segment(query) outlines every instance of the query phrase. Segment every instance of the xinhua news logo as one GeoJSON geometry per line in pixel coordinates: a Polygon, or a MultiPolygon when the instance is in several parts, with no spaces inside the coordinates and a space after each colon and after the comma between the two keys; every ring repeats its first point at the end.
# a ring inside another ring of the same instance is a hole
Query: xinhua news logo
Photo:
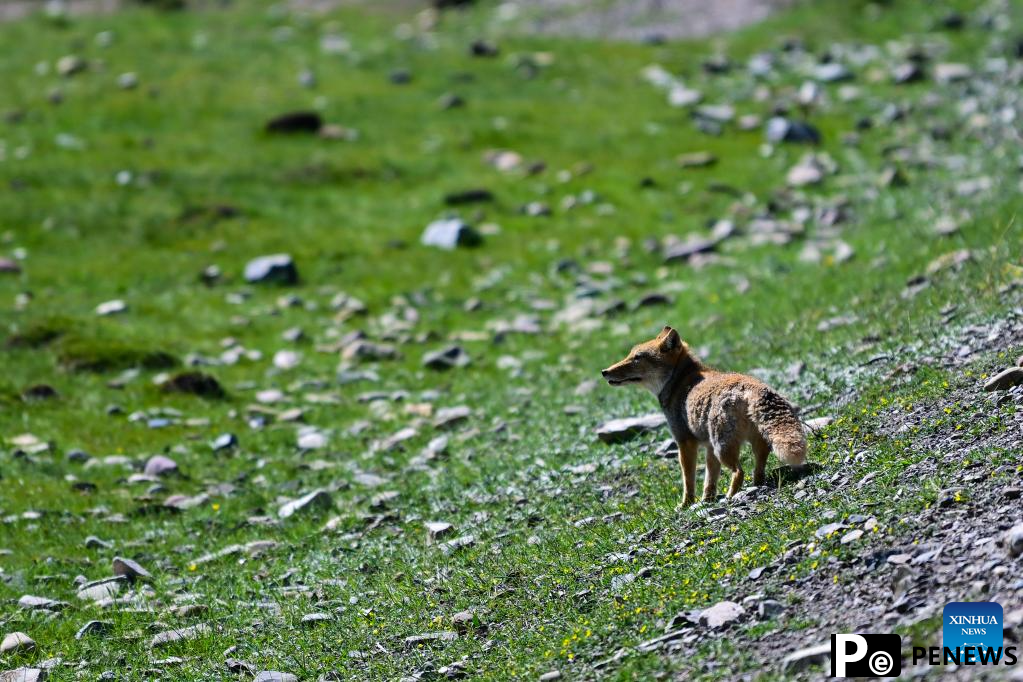
{"type": "MultiPolygon", "coordinates": [[[[912,661],[914,666],[924,662],[932,666],[954,664],[963,666],[982,665],[1015,665],[1018,661],[1016,646],[1005,647],[1003,637],[1003,610],[1000,604],[993,602],[953,602],[944,607],[942,621],[943,647],[912,647],[912,661]]],[[[901,637],[896,634],[832,634],[831,639],[831,675],[835,677],[870,677],[893,678],[901,675],[901,637]]]]}
{"type": "Polygon", "coordinates": [[[832,634],[831,639],[831,675],[835,677],[898,677],[901,673],[901,637],[896,634],[832,634]]]}

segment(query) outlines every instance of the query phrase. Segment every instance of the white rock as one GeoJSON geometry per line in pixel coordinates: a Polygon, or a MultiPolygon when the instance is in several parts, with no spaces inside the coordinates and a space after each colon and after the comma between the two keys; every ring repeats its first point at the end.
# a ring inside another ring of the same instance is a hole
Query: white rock
{"type": "Polygon", "coordinates": [[[6,635],[0,643],[0,654],[5,654],[15,652],[22,652],[31,651],[36,648],[36,643],[26,634],[22,632],[13,632],[6,635]]]}
{"type": "Polygon", "coordinates": [[[123,313],[127,311],[128,307],[125,301],[119,299],[109,300],[98,305],[95,310],[96,314],[102,316],[106,316],[123,313]]]}

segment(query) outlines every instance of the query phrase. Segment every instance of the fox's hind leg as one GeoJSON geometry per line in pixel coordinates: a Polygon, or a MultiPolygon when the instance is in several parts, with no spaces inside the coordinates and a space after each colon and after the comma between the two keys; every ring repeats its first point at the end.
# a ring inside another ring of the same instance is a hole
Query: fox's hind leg
{"type": "Polygon", "coordinates": [[[760,434],[753,432],[750,441],[754,457],[754,462],[753,485],[760,486],[764,485],[766,480],[765,471],[768,456],[771,450],[770,445],[760,434]]]}
{"type": "Polygon", "coordinates": [[[720,463],[733,471],[727,495],[728,499],[732,497],[742,488],[744,477],[744,472],[742,468],[740,457],[741,442],[736,439],[733,439],[722,442],[720,441],[714,444],[715,453],[720,463]]]}
{"type": "Polygon", "coordinates": [[[708,445],[706,448],[706,464],[702,499],[706,502],[712,502],[716,500],[717,496],[717,486],[721,467],[721,463],[714,452],[712,446],[708,445]]]}

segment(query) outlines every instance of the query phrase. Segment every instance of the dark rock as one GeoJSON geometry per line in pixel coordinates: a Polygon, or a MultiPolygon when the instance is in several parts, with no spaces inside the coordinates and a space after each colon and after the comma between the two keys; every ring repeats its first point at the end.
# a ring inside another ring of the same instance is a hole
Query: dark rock
{"type": "Polygon", "coordinates": [[[469,356],[464,349],[457,345],[453,345],[444,349],[428,353],[423,356],[423,365],[430,369],[439,370],[446,370],[458,367],[464,367],[470,364],[471,360],[469,356]]]}
{"type": "Polygon", "coordinates": [[[821,137],[819,130],[811,124],[805,121],[793,120],[779,116],[767,120],[765,131],[767,141],[774,144],[782,142],[820,145],[821,137]]]}
{"type": "Polygon", "coordinates": [[[247,282],[254,283],[276,283],[290,285],[296,284],[299,278],[297,268],[289,254],[274,254],[256,258],[245,264],[244,277],[247,282]]]}
{"type": "Polygon", "coordinates": [[[279,115],[266,123],[266,132],[275,134],[284,133],[317,133],[323,125],[323,120],[318,113],[311,111],[296,111],[279,115]]]}
{"type": "Polygon", "coordinates": [[[55,399],[60,396],[52,386],[45,384],[36,384],[25,389],[22,393],[22,399],[26,401],[38,401],[55,399]]]}
{"type": "Polygon", "coordinates": [[[126,576],[129,580],[148,579],[152,577],[150,573],[134,560],[122,557],[115,557],[112,561],[112,567],[114,575],[121,575],[126,576]]]}
{"type": "Polygon", "coordinates": [[[217,380],[210,375],[201,372],[193,371],[179,373],[169,379],[161,385],[162,391],[170,393],[183,393],[195,395],[206,398],[224,398],[227,394],[217,380]]]}
{"type": "Polygon", "coordinates": [[[475,57],[481,57],[488,58],[498,56],[500,51],[497,45],[485,40],[480,39],[472,42],[470,49],[470,54],[475,57]]]}
{"type": "Polygon", "coordinates": [[[91,635],[100,635],[108,633],[113,630],[113,623],[106,621],[92,620],[85,623],[75,634],[75,639],[80,640],[91,635]]]}
{"type": "Polygon", "coordinates": [[[476,203],[493,202],[494,196],[490,190],[482,188],[474,188],[450,193],[445,196],[444,201],[446,205],[455,206],[476,203]]]}

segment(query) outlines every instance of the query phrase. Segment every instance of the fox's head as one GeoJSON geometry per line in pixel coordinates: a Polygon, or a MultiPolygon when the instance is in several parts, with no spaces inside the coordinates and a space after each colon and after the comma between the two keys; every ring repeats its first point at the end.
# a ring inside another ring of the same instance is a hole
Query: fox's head
{"type": "Polygon", "coordinates": [[[634,346],[625,358],[600,372],[610,385],[615,386],[630,384],[639,384],[651,391],[654,395],[658,395],[670,378],[673,371],[678,362],[689,355],[689,348],[682,340],[677,331],[666,325],[660,334],[653,339],[634,346]]]}

